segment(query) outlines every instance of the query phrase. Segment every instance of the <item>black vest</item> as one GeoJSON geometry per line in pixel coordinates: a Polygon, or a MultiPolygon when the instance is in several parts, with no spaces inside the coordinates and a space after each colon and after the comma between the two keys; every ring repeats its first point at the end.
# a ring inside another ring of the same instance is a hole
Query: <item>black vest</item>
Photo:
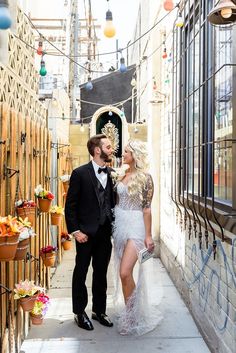
{"type": "Polygon", "coordinates": [[[111,223],[112,221],[112,215],[111,206],[112,208],[111,201],[111,190],[109,181],[107,179],[107,184],[105,190],[98,179],[97,185],[99,193],[100,214],[100,225],[102,225],[106,222],[107,218],[111,223]]]}

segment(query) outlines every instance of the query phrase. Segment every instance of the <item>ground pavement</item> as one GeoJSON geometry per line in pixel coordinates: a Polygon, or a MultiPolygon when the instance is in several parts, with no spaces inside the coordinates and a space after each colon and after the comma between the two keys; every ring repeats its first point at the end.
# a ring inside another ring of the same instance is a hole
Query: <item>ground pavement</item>
{"type": "MultiPolygon", "coordinates": [[[[145,265],[148,276],[148,290],[152,300],[156,305],[160,300],[159,309],[162,314],[163,318],[155,330],[139,337],[127,336],[121,336],[117,331],[116,326],[109,328],[100,325],[97,321],[93,321],[94,327],[94,331],[88,331],[78,328],[73,319],[71,300],[71,281],[74,263],[74,250],[64,252],[63,261],[58,267],[52,279],[49,294],[51,301],[51,305],[42,326],[32,326],[26,339],[23,343],[20,353],[125,353],[210,353],[210,352],[195,324],[189,312],[159,259],[152,259],[147,261],[145,265]]],[[[108,306],[107,313],[111,318],[114,316],[112,295],[113,291],[112,266],[111,261],[108,278],[109,285],[108,292],[108,306]]],[[[91,316],[91,294],[87,314],[91,316]]],[[[91,270],[87,280],[90,293],[91,275],[91,270]]]]}

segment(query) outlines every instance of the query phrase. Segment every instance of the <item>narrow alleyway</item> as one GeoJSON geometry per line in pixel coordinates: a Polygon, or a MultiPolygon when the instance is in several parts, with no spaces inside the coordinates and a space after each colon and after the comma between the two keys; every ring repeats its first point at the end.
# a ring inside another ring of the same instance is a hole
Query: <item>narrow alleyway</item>
{"type": "MultiPolygon", "coordinates": [[[[94,322],[94,331],[86,331],[78,328],[73,320],[73,315],[71,309],[71,279],[74,262],[74,254],[73,250],[64,253],[62,264],[58,268],[52,280],[51,288],[49,292],[52,303],[42,326],[32,326],[28,336],[21,348],[21,353],[57,353],[61,352],[72,353],[98,353],[102,352],[113,353],[142,353],[146,352],[151,353],[157,352],[170,353],[208,353],[210,352],[202,338],[188,310],[184,304],[161,262],[157,259],[152,259],[146,262],[151,300],[154,304],[157,298],[161,298],[161,304],[158,306],[164,318],[155,330],[147,334],[140,337],[120,336],[115,327],[111,328],[102,327],[99,323],[94,322]]],[[[113,288],[112,284],[111,263],[109,277],[108,306],[108,313],[112,318],[112,296],[113,288]]],[[[86,312],[90,315],[91,311],[91,304],[86,312]]],[[[90,278],[88,278],[88,284],[90,284],[90,278]]]]}

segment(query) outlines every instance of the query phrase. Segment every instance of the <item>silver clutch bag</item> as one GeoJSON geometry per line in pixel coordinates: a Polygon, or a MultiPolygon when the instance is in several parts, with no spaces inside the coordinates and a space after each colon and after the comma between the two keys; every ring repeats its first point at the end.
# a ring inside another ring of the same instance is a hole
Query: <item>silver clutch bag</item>
{"type": "Polygon", "coordinates": [[[138,258],[140,264],[153,257],[154,256],[154,252],[149,252],[147,248],[142,249],[139,253],[138,258]]]}

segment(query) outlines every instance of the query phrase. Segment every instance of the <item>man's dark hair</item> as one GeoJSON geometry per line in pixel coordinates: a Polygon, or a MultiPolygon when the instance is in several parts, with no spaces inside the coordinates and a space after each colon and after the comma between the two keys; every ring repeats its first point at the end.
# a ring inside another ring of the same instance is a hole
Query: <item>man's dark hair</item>
{"type": "Polygon", "coordinates": [[[93,155],[94,157],[94,151],[95,147],[100,147],[101,149],[102,144],[101,140],[106,138],[108,137],[104,134],[97,134],[99,135],[95,135],[90,138],[87,143],[87,147],[88,151],[92,157],[93,155]]]}

